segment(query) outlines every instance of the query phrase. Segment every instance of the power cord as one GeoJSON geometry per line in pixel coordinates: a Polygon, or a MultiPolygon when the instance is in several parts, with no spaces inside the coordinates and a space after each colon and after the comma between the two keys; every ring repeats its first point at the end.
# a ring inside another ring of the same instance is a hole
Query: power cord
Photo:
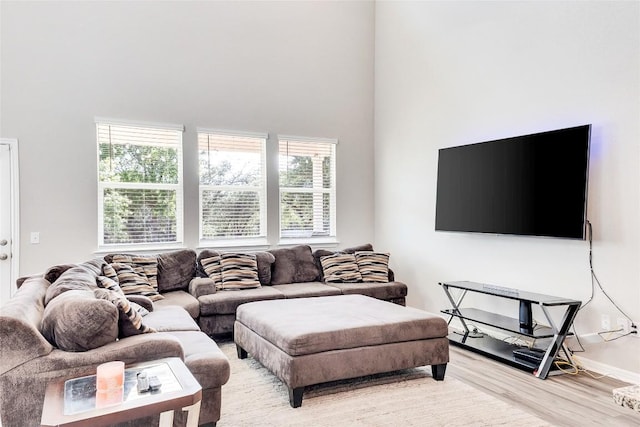
{"type": "MultiPolygon", "coordinates": [[[[627,336],[638,333],[636,324],[626,312],[619,307],[616,303],[607,293],[600,282],[595,272],[593,265],[593,230],[591,222],[587,221],[589,248],[589,266],[591,277],[591,295],[587,302],[579,308],[578,313],[586,307],[594,298],[595,294],[596,284],[603,294],[624,317],[629,320],[631,329],[629,332],[612,339],[606,339],[600,334],[605,333],[619,332],[622,330],[607,331],[598,333],[604,340],[606,342],[615,340],[627,336]]],[[[580,346],[580,350],[572,350],[572,352],[583,352],[585,351],[584,347],[580,341],[578,334],[575,328],[575,324],[573,324],[572,328],[574,332],[574,336],[580,346]]]]}

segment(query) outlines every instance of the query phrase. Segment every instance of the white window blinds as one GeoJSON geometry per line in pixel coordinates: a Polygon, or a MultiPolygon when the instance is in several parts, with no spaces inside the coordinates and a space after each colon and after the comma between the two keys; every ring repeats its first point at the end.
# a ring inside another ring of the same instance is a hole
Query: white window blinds
{"type": "Polygon", "coordinates": [[[217,131],[198,130],[198,138],[200,181],[200,241],[212,241],[266,238],[266,143],[267,135],[217,131]]]}
{"type": "Polygon", "coordinates": [[[99,245],[136,245],[158,243],[173,243],[182,242],[183,236],[182,126],[126,123],[96,118],[98,153],[98,181],[99,245]]]}
{"type": "Polygon", "coordinates": [[[279,172],[280,194],[280,239],[295,238],[335,237],[336,211],[336,181],[335,177],[336,147],[337,141],[308,138],[279,136],[279,172]]]}

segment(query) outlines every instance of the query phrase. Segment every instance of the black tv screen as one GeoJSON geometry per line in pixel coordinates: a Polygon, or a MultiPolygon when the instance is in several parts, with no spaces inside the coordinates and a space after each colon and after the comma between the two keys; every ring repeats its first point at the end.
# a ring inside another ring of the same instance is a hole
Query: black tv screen
{"type": "Polygon", "coordinates": [[[440,149],[438,161],[436,211],[435,229],[443,231],[473,232],[585,239],[585,231],[590,134],[591,124],[575,127],[461,146],[440,149]]]}

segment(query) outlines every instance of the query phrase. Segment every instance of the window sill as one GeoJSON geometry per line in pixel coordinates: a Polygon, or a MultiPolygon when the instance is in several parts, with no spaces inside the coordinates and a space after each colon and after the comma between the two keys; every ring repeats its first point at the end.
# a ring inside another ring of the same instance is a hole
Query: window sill
{"type": "Polygon", "coordinates": [[[299,245],[309,245],[312,249],[325,248],[331,248],[339,246],[339,241],[334,237],[319,237],[317,238],[309,237],[307,238],[283,238],[278,242],[277,246],[282,247],[292,246],[299,245]]]}
{"type": "Polygon", "coordinates": [[[266,239],[243,239],[239,240],[228,240],[224,241],[206,240],[201,240],[197,249],[199,251],[205,249],[218,249],[240,251],[240,250],[253,251],[263,251],[269,249],[269,245],[266,239]]]}
{"type": "Polygon", "coordinates": [[[94,251],[94,255],[103,255],[113,253],[117,253],[152,254],[183,249],[188,249],[181,243],[174,244],[160,244],[138,245],[120,245],[100,246],[94,251]]]}

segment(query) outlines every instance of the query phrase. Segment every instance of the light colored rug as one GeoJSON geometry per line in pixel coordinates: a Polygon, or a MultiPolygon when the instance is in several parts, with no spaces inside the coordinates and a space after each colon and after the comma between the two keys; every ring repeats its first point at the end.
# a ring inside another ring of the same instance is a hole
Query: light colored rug
{"type": "Polygon", "coordinates": [[[222,413],[217,427],[261,426],[477,426],[501,426],[524,425],[528,427],[550,425],[542,420],[446,375],[444,381],[433,381],[430,366],[352,380],[338,381],[305,388],[302,406],[295,409],[289,406],[287,387],[266,369],[252,358],[238,360],[234,343],[226,342],[219,345],[230,360],[231,376],[229,381],[222,389],[222,413]]]}

